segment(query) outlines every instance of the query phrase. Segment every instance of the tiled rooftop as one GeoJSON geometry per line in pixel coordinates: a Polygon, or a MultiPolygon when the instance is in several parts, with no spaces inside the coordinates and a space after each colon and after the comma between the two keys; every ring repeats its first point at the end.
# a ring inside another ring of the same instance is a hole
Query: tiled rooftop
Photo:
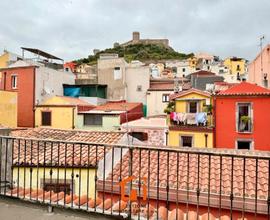
{"type": "MultiPolygon", "coordinates": [[[[121,216],[125,218],[129,215],[127,215],[130,209],[130,204],[124,201],[118,199],[104,198],[104,202],[102,195],[97,196],[96,199],[92,198],[89,198],[85,195],[81,195],[80,198],[76,195],[66,195],[62,192],[58,193],[55,193],[51,191],[44,191],[41,189],[34,189],[30,190],[30,188],[25,189],[21,188],[15,188],[12,190],[7,192],[7,195],[18,197],[21,199],[29,201],[37,201],[46,203],[54,205],[58,205],[76,209],[80,209],[92,212],[102,213],[110,215],[121,216]]],[[[187,215],[189,220],[217,220],[215,219],[224,220],[228,220],[231,218],[227,215],[223,215],[219,218],[211,213],[205,212],[199,215],[196,211],[192,210],[186,212],[185,208],[178,208],[168,209],[162,205],[157,209],[157,207],[150,204],[149,205],[145,204],[141,206],[141,209],[138,209],[135,204],[139,205],[135,201],[131,206],[132,219],[138,219],[139,216],[141,220],[148,219],[156,220],[159,215],[159,219],[166,220],[182,220],[187,219],[187,215]]]]}
{"type": "MultiPolygon", "coordinates": [[[[268,195],[269,164],[267,160],[258,160],[258,167],[256,173],[256,160],[247,158],[245,161],[245,168],[244,165],[244,160],[241,158],[235,157],[232,165],[232,157],[223,156],[222,163],[219,155],[214,156],[195,154],[191,152],[188,159],[188,153],[181,153],[171,152],[169,153],[161,150],[158,161],[158,151],[134,150],[132,158],[132,174],[137,178],[135,182],[139,183],[139,178],[147,177],[148,185],[154,189],[158,186],[160,191],[166,192],[166,188],[168,185],[171,192],[177,189],[186,192],[188,188],[190,192],[197,192],[198,187],[201,193],[216,195],[230,196],[232,188],[234,197],[242,198],[244,197],[254,199],[256,195],[255,189],[257,188],[257,198],[259,199],[266,200],[268,195]],[[256,177],[259,183],[256,186],[256,177]]],[[[113,181],[118,183],[121,169],[121,179],[128,177],[129,173],[129,167],[130,157],[128,152],[123,158],[122,162],[122,166],[120,169],[120,162],[113,168],[113,181]]],[[[112,180],[112,173],[107,178],[108,182],[112,180]]],[[[173,196],[168,200],[175,200],[175,196],[173,196]]],[[[236,155],[232,150],[230,153],[236,155]]],[[[213,150],[212,153],[219,152],[213,150]]],[[[161,194],[159,198],[163,198],[161,194]]],[[[237,155],[241,154],[239,151],[237,155]]],[[[165,199],[167,198],[165,193],[165,199]]]]}
{"type": "Polygon", "coordinates": [[[141,103],[134,103],[123,101],[111,101],[104,104],[98,106],[91,110],[96,111],[129,111],[133,109],[142,105],[141,103]]]}
{"type": "Polygon", "coordinates": [[[210,97],[211,94],[207,92],[199,90],[200,89],[191,88],[191,89],[179,92],[180,93],[175,93],[171,95],[170,96],[170,100],[175,100],[173,99],[179,98],[186,95],[191,93],[195,93],[200,94],[205,96],[210,97]]]}
{"type": "MultiPolygon", "coordinates": [[[[87,131],[65,130],[37,128],[36,129],[16,130],[11,132],[11,136],[15,137],[19,137],[48,140],[61,140],[77,142],[100,143],[100,145],[95,145],[75,144],[53,143],[47,142],[46,145],[42,142],[33,141],[25,140],[14,140],[13,159],[13,165],[35,165],[40,164],[44,165],[65,166],[78,166],[82,167],[89,166],[96,166],[98,161],[104,157],[104,148],[101,144],[117,144],[125,134],[121,132],[99,132],[87,131]]],[[[109,149],[108,147],[105,149],[106,153],[109,149]]]]}
{"type": "Polygon", "coordinates": [[[270,95],[270,90],[254,84],[246,82],[242,82],[238,84],[233,86],[226,90],[222,91],[217,94],[217,96],[221,96],[236,95],[234,96],[243,95],[270,95]]]}

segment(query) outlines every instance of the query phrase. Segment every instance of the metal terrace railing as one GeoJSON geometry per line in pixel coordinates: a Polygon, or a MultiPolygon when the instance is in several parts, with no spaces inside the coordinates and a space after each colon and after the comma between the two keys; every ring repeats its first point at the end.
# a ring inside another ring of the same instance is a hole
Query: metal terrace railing
{"type": "Polygon", "coordinates": [[[270,177],[270,157],[268,153],[201,149],[194,149],[156,148],[141,146],[109,145],[94,143],[71,142],[5,137],[0,137],[0,171],[1,189],[0,193],[2,197],[12,197],[32,202],[46,204],[50,206],[84,210],[90,213],[100,213],[113,217],[137,219],[186,219],[190,220],[197,219],[270,219],[270,177]]]}

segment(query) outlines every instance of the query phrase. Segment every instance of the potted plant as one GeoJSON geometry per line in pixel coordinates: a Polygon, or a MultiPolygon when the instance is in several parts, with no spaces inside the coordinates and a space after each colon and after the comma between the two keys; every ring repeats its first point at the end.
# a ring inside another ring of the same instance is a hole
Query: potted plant
{"type": "Polygon", "coordinates": [[[167,115],[167,124],[170,125],[170,113],[175,111],[175,103],[173,102],[169,102],[167,106],[164,110],[164,113],[168,114],[167,115]]]}
{"type": "Polygon", "coordinates": [[[209,105],[205,105],[204,107],[204,111],[205,113],[206,111],[207,115],[212,115],[213,106],[211,104],[209,105]]]}
{"type": "Polygon", "coordinates": [[[240,119],[240,131],[248,130],[248,125],[251,120],[252,119],[248,116],[241,116],[240,119]]]}

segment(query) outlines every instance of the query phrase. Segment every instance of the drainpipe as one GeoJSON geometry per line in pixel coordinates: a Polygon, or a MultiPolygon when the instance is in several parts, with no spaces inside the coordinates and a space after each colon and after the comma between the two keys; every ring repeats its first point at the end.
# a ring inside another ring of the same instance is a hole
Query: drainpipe
{"type": "Polygon", "coordinates": [[[169,133],[167,129],[165,132],[166,146],[168,146],[168,133],[169,133]]]}
{"type": "Polygon", "coordinates": [[[205,138],[205,148],[208,148],[208,134],[204,134],[205,138]]]}
{"type": "Polygon", "coordinates": [[[216,98],[214,95],[213,100],[213,111],[212,109],[213,113],[212,111],[213,123],[212,121],[213,125],[213,148],[216,148],[216,98]]]}
{"type": "Polygon", "coordinates": [[[75,107],[73,107],[72,110],[72,129],[76,128],[75,127],[74,123],[75,121],[74,116],[75,118],[75,107]]]}

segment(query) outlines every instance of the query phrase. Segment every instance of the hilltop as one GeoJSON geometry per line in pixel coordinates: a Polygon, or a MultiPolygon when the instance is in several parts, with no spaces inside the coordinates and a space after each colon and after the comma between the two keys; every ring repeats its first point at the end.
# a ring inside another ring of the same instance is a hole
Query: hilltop
{"type": "Polygon", "coordinates": [[[106,49],[99,52],[94,55],[90,55],[86,58],[75,60],[76,63],[80,64],[84,63],[91,64],[95,64],[100,54],[105,53],[117,53],[120,57],[124,57],[127,62],[129,62],[132,60],[139,60],[143,62],[143,61],[152,60],[158,60],[175,59],[180,60],[192,57],[195,55],[193,53],[189,54],[180,53],[169,47],[170,48],[163,46],[165,45],[157,44],[133,44],[135,45],[119,46],[115,47],[106,49]]]}

